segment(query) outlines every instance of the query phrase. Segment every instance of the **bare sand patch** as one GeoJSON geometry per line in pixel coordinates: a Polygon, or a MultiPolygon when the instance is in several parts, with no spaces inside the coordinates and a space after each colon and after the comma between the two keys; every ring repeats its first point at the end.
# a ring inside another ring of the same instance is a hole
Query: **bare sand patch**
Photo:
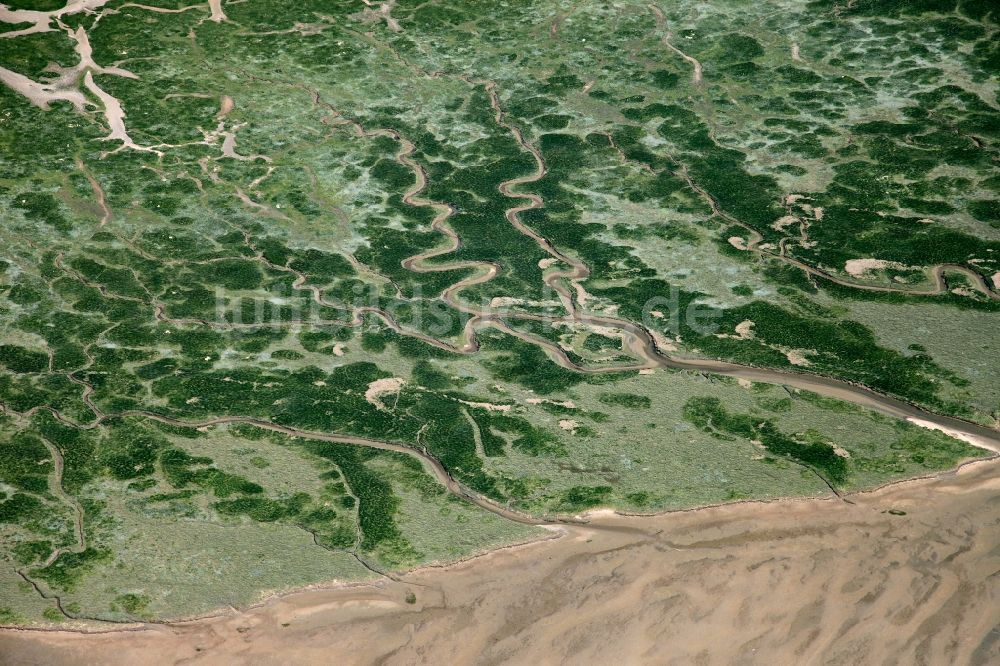
{"type": "Polygon", "coordinates": [[[742,321],[734,327],[735,334],[720,333],[716,333],[715,337],[723,339],[753,340],[755,338],[755,334],[753,330],[754,322],[750,319],[742,321]]]}
{"type": "Polygon", "coordinates": [[[940,431],[948,435],[977,447],[1000,453],[1000,448],[984,438],[971,434],[966,434],[954,429],[939,425],[929,421],[909,416],[906,420],[919,426],[940,431]]]}
{"type": "Polygon", "coordinates": [[[232,97],[228,95],[223,95],[220,102],[220,110],[217,116],[218,119],[222,119],[231,112],[235,105],[232,97]]]}
{"type": "Polygon", "coordinates": [[[871,270],[883,270],[888,268],[903,269],[908,268],[897,262],[868,258],[866,259],[855,259],[845,262],[844,270],[853,277],[858,278],[864,278],[871,270]]]}
{"type": "Polygon", "coordinates": [[[754,322],[748,319],[743,321],[736,325],[735,332],[740,339],[753,339],[755,336],[753,330],[754,322]]]}
{"type": "Polygon", "coordinates": [[[572,282],[573,286],[575,289],[577,297],[577,300],[580,306],[584,306],[593,296],[584,288],[580,282],[572,282]]]}
{"type": "Polygon", "coordinates": [[[493,412],[508,412],[512,409],[512,405],[508,404],[498,404],[483,402],[477,402],[458,399],[458,402],[464,405],[487,410],[493,412]]]}
{"type": "Polygon", "coordinates": [[[673,352],[677,351],[677,347],[673,342],[658,331],[654,329],[650,329],[650,332],[658,347],[662,350],[668,352],[673,352]]]}
{"type": "Polygon", "coordinates": [[[737,236],[732,236],[727,239],[730,245],[739,250],[745,251],[749,249],[744,238],[737,236]]]}
{"type": "Polygon", "coordinates": [[[492,298],[489,305],[490,308],[508,307],[516,305],[520,305],[524,304],[524,299],[513,297],[501,296],[492,298]]]}
{"type": "Polygon", "coordinates": [[[364,395],[366,401],[382,410],[387,410],[387,409],[381,398],[386,395],[397,395],[405,383],[404,378],[395,377],[387,378],[379,379],[369,383],[364,395]]]}
{"type": "Polygon", "coordinates": [[[793,215],[785,215],[775,221],[771,226],[774,229],[778,231],[783,231],[787,227],[795,224],[799,222],[799,219],[793,215]]]}
{"type": "Polygon", "coordinates": [[[809,366],[812,364],[805,355],[809,353],[816,353],[809,350],[794,349],[786,352],[785,353],[787,360],[793,365],[805,367],[809,366]]]}
{"type": "Polygon", "coordinates": [[[563,419],[559,421],[559,427],[566,431],[572,432],[576,430],[580,425],[577,421],[570,419],[563,419]]]}
{"type": "Polygon", "coordinates": [[[228,20],[222,7],[222,0],[206,0],[210,10],[209,20],[218,23],[228,20]]]}

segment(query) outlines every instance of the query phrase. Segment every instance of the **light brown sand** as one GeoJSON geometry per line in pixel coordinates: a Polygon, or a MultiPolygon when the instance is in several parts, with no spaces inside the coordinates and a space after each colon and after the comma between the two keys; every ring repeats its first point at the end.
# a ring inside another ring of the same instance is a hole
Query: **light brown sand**
{"type": "Polygon", "coordinates": [[[849,260],[845,263],[844,270],[853,277],[858,278],[864,278],[871,270],[882,270],[887,268],[902,269],[906,269],[906,266],[897,262],[876,259],[867,258],[863,259],[855,259],[849,260]]]}
{"type": "Polygon", "coordinates": [[[955,474],[892,486],[851,501],[815,500],[733,505],[649,518],[594,515],[594,527],[567,527],[563,538],[498,552],[444,569],[425,569],[377,586],[308,591],[281,598],[243,614],[136,632],[85,636],[67,633],[0,632],[0,660],[7,664],[159,664],[444,663],[858,664],[1000,664],[1000,464],[970,464],[955,474]],[[414,604],[405,603],[407,592],[416,595],[414,604]]]}

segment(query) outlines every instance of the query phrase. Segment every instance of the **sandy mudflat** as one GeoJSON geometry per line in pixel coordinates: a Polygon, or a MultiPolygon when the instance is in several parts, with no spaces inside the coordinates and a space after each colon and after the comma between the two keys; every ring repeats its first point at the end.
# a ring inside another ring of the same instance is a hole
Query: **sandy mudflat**
{"type": "Polygon", "coordinates": [[[570,527],[562,538],[498,552],[444,569],[426,569],[378,586],[306,591],[278,599],[243,614],[135,632],[84,636],[65,632],[0,632],[0,662],[7,664],[139,664],[462,663],[851,664],[1000,664],[1000,464],[991,462],[969,465],[952,475],[900,484],[851,499],[856,503],[815,500],[736,505],[649,518],[627,518],[599,513],[592,527],[570,527]],[[405,602],[408,591],[417,597],[413,605],[405,602]]]}

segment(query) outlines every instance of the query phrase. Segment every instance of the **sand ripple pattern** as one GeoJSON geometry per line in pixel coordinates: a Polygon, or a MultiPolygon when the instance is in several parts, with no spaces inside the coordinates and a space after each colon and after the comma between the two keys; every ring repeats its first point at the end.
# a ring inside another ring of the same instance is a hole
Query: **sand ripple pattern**
{"type": "Polygon", "coordinates": [[[9,664],[71,664],[84,652],[92,663],[113,664],[308,664],[522,663],[737,664],[994,664],[1000,662],[1000,532],[1000,463],[969,464],[956,474],[903,483],[851,498],[855,503],[815,500],[738,504],[653,517],[593,516],[605,529],[564,525],[559,538],[500,551],[445,568],[429,567],[380,584],[304,591],[269,601],[253,610],[187,623],[90,636],[65,632],[0,632],[0,652],[9,664]]]}

